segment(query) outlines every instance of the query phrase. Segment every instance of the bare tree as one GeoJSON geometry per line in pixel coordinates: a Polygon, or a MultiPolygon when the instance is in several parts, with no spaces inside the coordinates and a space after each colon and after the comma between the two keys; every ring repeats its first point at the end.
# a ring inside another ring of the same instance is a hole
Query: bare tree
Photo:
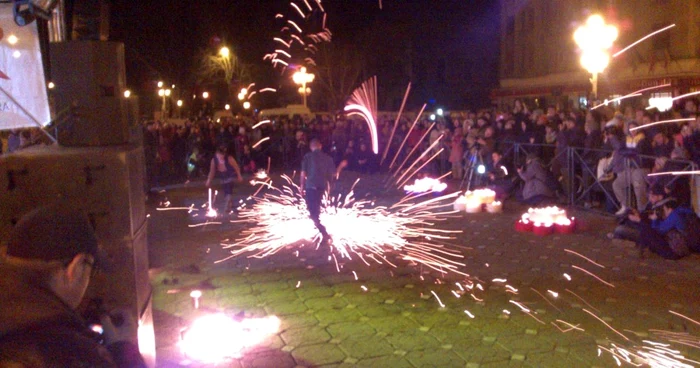
{"type": "Polygon", "coordinates": [[[316,70],[316,81],[322,92],[320,99],[324,102],[329,111],[334,111],[342,108],[345,101],[360,82],[363,70],[363,64],[361,55],[349,46],[336,43],[327,43],[320,46],[316,58],[317,65],[316,70]]]}
{"type": "Polygon", "coordinates": [[[228,87],[230,93],[234,93],[231,90],[233,83],[241,84],[252,80],[252,69],[250,65],[242,62],[234,53],[227,53],[225,56],[220,53],[213,54],[210,49],[200,52],[198,58],[198,63],[196,75],[197,83],[205,84],[210,83],[225,83],[228,87]]]}

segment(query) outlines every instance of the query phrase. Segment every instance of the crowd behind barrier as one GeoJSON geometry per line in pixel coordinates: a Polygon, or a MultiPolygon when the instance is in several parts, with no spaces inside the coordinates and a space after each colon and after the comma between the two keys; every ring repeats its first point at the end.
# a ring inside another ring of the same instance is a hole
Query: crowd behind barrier
{"type": "MultiPolygon", "coordinates": [[[[519,100],[507,109],[485,109],[438,116],[434,122],[426,114],[417,120],[402,118],[394,130],[394,116],[380,115],[377,120],[379,155],[372,153],[372,139],[365,121],[327,114],[314,117],[274,117],[263,120],[248,117],[240,119],[222,118],[217,121],[207,118],[188,119],[177,124],[158,121],[143,121],[143,141],[149,188],[201,179],[207,175],[210,160],[217,148],[224,145],[240,165],[244,174],[251,174],[260,169],[297,170],[311,138],[317,136],[336,163],[347,159],[350,170],[370,174],[394,170],[405,161],[404,170],[419,158],[420,175],[436,177],[446,175],[466,189],[508,182],[505,196],[517,194],[531,158],[536,158],[547,174],[558,182],[558,186],[546,183],[560,203],[600,208],[610,212],[627,208],[642,208],[645,203],[644,193],[654,182],[663,182],[669,192],[682,193],[682,201],[689,201],[691,178],[647,176],[653,172],[692,170],[700,164],[700,120],[697,100],[689,99],[676,106],[674,110],[662,113],[640,107],[626,106],[621,112],[607,106],[596,110],[558,110],[553,106],[531,110],[519,100]],[[656,121],[686,117],[684,122],[645,126],[656,121]]],[[[44,143],[36,129],[3,133],[3,152],[12,152],[34,144],[44,143]]]]}

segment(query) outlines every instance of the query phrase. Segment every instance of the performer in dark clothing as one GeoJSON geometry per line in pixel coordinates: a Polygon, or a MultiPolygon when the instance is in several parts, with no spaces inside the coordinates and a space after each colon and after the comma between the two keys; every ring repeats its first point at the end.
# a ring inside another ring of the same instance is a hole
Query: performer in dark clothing
{"type": "Polygon", "coordinates": [[[331,239],[325,227],[320,221],[321,205],[323,195],[329,187],[332,180],[338,177],[342,169],[347,165],[347,161],[342,161],[336,170],[332,157],[322,151],[322,146],[319,139],[313,138],[310,142],[310,146],[311,152],[307,153],[303,158],[300,179],[300,187],[304,196],[310,216],[316,226],[323,236],[322,242],[326,243],[331,239]]]}
{"type": "Polygon", "coordinates": [[[227,151],[228,149],[226,145],[220,145],[215,155],[211,160],[209,173],[206,186],[210,188],[212,180],[216,177],[220,179],[222,184],[222,191],[224,192],[226,205],[224,212],[227,213],[231,211],[232,207],[232,201],[233,181],[234,175],[236,175],[239,183],[243,181],[240,168],[233,156],[229,155],[227,151]]]}
{"type": "Polygon", "coordinates": [[[96,269],[107,269],[110,264],[105,252],[99,248],[94,232],[87,216],[80,212],[56,205],[37,209],[24,216],[15,227],[9,238],[6,251],[0,257],[0,345],[0,367],[146,367],[136,344],[137,328],[136,317],[125,311],[101,316],[101,323],[104,330],[104,346],[98,342],[98,336],[75,311],[82,299],[96,269]]]}

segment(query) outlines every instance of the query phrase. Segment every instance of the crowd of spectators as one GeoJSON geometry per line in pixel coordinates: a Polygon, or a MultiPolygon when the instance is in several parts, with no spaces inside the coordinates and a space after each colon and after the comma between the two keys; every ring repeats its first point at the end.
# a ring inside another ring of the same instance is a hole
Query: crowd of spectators
{"type": "Polygon", "coordinates": [[[319,137],[324,148],[337,162],[348,160],[350,170],[369,174],[387,170],[392,161],[395,168],[405,161],[404,168],[420,158],[421,174],[437,177],[445,174],[457,181],[479,180],[478,185],[491,185],[504,197],[513,195],[530,204],[567,196],[569,191],[588,187],[598,180],[612,194],[613,200],[592,189],[586,198],[586,206],[600,205],[613,212],[624,212],[631,208],[641,210],[647,205],[647,188],[659,180],[666,191],[675,193],[681,203],[690,203],[689,178],[667,177],[649,177],[648,173],[683,169],[690,161],[700,164],[700,125],[697,100],[687,100],[675,110],[663,113],[626,105],[621,112],[609,107],[592,110],[557,110],[554,106],[532,109],[517,100],[511,108],[460,112],[431,119],[427,116],[420,118],[414,127],[411,115],[401,119],[394,130],[394,116],[380,116],[377,129],[379,154],[372,153],[372,138],[364,121],[324,115],[313,118],[283,117],[269,120],[239,119],[216,122],[204,119],[186,121],[179,125],[151,122],[144,124],[144,146],[151,187],[206,176],[210,160],[218,146],[225,145],[240,165],[245,176],[261,169],[298,169],[311,137],[319,137]],[[696,119],[683,122],[646,126],[654,122],[679,117],[696,119]],[[572,168],[567,152],[570,147],[577,148],[579,162],[572,168]],[[513,149],[516,145],[526,151],[516,163],[513,149]],[[385,159],[383,154],[391,137],[391,143],[385,159]]]}

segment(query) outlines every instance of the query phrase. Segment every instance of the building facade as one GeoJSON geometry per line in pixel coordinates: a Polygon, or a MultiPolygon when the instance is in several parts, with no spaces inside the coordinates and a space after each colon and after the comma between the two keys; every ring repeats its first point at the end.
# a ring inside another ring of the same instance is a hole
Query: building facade
{"type": "Polygon", "coordinates": [[[608,23],[616,25],[620,31],[611,53],[620,50],[652,32],[673,24],[675,27],[647,39],[612,59],[604,73],[598,76],[598,100],[612,99],[641,89],[669,84],[670,86],[648,91],[638,98],[623,102],[642,105],[651,97],[674,96],[700,90],[700,0],[501,0],[499,89],[492,92],[493,102],[503,105],[511,104],[516,99],[525,100],[530,107],[553,105],[561,108],[586,106],[591,95],[590,76],[579,63],[580,53],[573,39],[574,31],[592,14],[601,14],[608,23]]]}

